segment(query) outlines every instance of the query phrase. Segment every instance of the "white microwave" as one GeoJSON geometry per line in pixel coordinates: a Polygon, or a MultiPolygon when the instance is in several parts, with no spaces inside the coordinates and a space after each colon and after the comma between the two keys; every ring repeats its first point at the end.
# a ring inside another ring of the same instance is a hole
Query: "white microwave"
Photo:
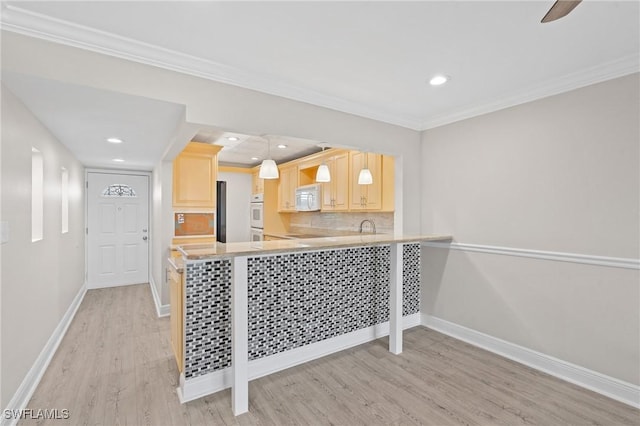
{"type": "Polygon", "coordinates": [[[295,195],[296,211],[317,211],[321,210],[321,194],[322,184],[313,184],[311,185],[301,186],[296,189],[295,195]]]}

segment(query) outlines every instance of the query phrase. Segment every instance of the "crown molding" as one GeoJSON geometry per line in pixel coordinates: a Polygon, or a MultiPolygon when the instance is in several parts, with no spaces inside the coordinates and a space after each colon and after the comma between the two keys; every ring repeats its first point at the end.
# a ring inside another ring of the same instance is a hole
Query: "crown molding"
{"type": "Polygon", "coordinates": [[[612,61],[571,73],[559,78],[550,79],[543,83],[521,90],[516,91],[480,105],[472,106],[457,112],[439,115],[423,122],[420,126],[420,130],[426,130],[470,118],[555,95],[627,75],[640,72],[640,54],[636,53],[631,55],[612,61]]]}
{"type": "Polygon", "coordinates": [[[420,120],[416,118],[409,118],[373,108],[343,99],[282,82],[267,74],[245,72],[237,68],[114,34],[30,11],[13,5],[2,4],[1,28],[5,30],[40,39],[165,69],[286,98],[359,116],[419,131],[420,120]]]}
{"type": "Polygon", "coordinates": [[[499,98],[453,112],[437,115],[426,120],[392,113],[283,82],[267,74],[246,72],[230,66],[92,28],[30,11],[16,6],[2,3],[1,29],[24,35],[173,71],[269,94],[419,131],[426,130],[521,104],[640,71],[640,54],[636,53],[611,62],[602,64],[544,82],[535,86],[505,94],[499,98]]]}

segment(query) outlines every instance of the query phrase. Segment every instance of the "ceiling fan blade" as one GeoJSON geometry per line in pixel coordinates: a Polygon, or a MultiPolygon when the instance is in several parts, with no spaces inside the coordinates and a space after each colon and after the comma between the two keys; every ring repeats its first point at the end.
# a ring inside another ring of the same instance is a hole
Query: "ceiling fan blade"
{"type": "Polygon", "coordinates": [[[557,0],[549,10],[540,22],[544,23],[549,22],[556,20],[565,16],[573,10],[582,0],[557,0]]]}

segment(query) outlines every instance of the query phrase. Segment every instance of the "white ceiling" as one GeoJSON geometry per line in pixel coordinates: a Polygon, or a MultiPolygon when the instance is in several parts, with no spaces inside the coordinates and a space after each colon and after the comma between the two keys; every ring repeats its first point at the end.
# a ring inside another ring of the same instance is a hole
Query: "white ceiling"
{"type": "Polygon", "coordinates": [[[2,81],[39,119],[58,139],[64,143],[85,166],[150,170],[159,162],[178,126],[183,118],[184,106],[175,104],[81,86],[66,84],[25,75],[3,72],[2,81]],[[119,144],[108,143],[106,138],[116,137],[124,141],[119,144]],[[113,162],[114,158],[124,159],[124,162],[113,162]]]}
{"type": "MultiPolygon", "coordinates": [[[[545,25],[539,22],[554,1],[546,1],[336,2],[130,2],[2,2],[3,29],[130,59],[303,101],[419,130],[429,128],[640,70],[640,1],[583,1],[569,16],[545,25]],[[449,75],[452,81],[441,87],[431,87],[426,81],[437,72],[449,75]]],[[[151,115],[153,107],[145,111],[139,115],[151,115]]]]}
{"type": "MultiPolygon", "coordinates": [[[[184,106],[167,102],[60,82],[11,72],[2,71],[2,81],[39,119],[56,137],[66,145],[85,166],[141,170],[151,170],[161,159],[184,119],[184,106]],[[108,143],[107,138],[116,137],[124,141],[119,144],[108,143]],[[125,161],[114,162],[116,158],[125,161]]],[[[253,167],[266,158],[273,158],[278,164],[320,151],[323,143],[315,141],[279,135],[251,135],[227,132],[213,127],[200,127],[191,140],[223,146],[218,158],[222,165],[245,167],[253,167]],[[236,137],[238,141],[230,141],[228,137],[236,137]]]]}

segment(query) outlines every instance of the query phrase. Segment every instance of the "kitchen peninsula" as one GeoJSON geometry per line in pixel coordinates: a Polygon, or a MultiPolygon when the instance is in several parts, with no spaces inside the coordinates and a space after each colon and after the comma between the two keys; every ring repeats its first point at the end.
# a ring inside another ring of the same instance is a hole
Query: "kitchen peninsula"
{"type": "Polygon", "coordinates": [[[248,381],[298,364],[384,336],[389,334],[389,350],[398,355],[402,350],[402,329],[419,324],[420,289],[420,241],[450,241],[450,235],[410,236],[382,234],[361,235],[242,243],[187,245],[179,247],[183,265],[181,316],[183,321],[181,353],[182,371],[178,393],[183,403],[231,387],[233,411],[237,415],[248,411],[248,381]]]}

